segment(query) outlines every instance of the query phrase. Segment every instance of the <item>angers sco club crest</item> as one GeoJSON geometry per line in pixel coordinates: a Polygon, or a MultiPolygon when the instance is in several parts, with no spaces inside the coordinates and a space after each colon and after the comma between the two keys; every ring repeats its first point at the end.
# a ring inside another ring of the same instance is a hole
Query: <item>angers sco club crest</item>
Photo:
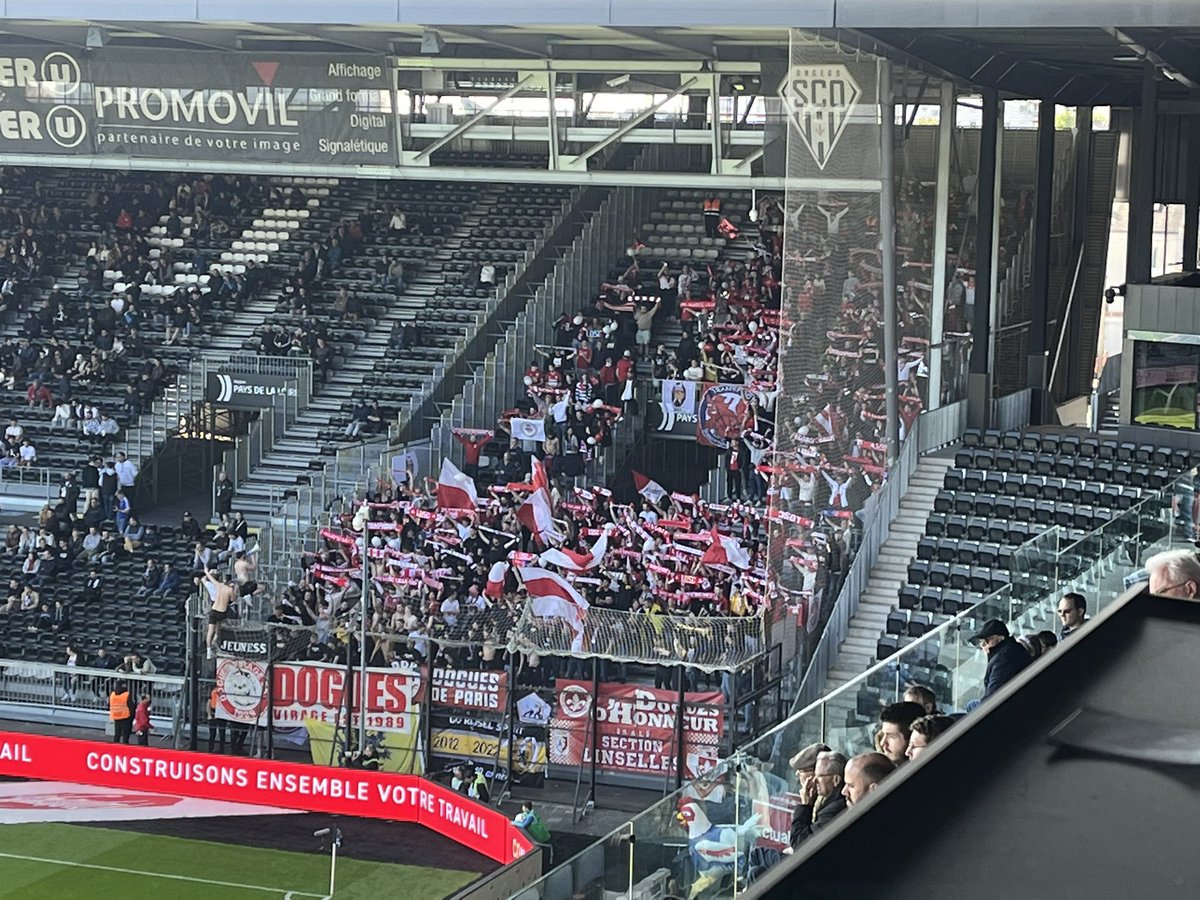
{"type": "Polygon", "coordinates": [[[845,65],[837,64],[793,66],[779,92],[801,138],[820,169],[824,170],[838,142],[861,95],[861,90],[845,65]]]}

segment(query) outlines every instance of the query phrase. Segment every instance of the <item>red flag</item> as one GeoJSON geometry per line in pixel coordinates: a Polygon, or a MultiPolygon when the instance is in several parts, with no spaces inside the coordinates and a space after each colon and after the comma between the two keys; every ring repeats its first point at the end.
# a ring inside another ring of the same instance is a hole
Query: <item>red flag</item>
{"type": "Polygon", "coordinates": [[[735,538],[720,535],[715,525],[711,531],[712,543],[708,549],[701,558],[702,563],[708,565],[729,565],[741,569],[749,569],[750,561],[750,555],[735,538]]]}
{"type": "Polygon", "coordinates": [[[660,503],[667,494],[666,490],[657,482],[634,470],[632,473],[636,489],[638,493],[653,503],[660,503]]]}
{"type": "Polygon", "coordinates": [[[581,553],[563,548],[553,548],[540,554],[539,559],[544,564],[551,564],[575,572],[580,572],[589,570],[599,566],[607,550],[608,535],[606,531],[596,542],[589,553],[581,553]]]}
{"type": "Polygon", "coordinates": [[[583,652],[584,617],[589,606],[586,600],[573,586],[560,576],[540,568],[526,567],[517,570],[527,592],[535,615],[547,618],[557,617],[565,619],[574,633],[571,649],[576,652],[583,652]]]}
{"type": "Polygon", "coordinates": [[[508,567],[508,562],[501,560],[493,564],[489,572],[487,582],[484,591],[484,596],[494,599],[498,599],[502,597],[503,593],[503,588],[508,567]]]}
{"type": "Polygon", "coordinates": [[[517,510],[516,515],[519,522],[541,541],[543,545],[548,546],[557,541],[562,541],[564,537],[554,524],[548,496],[545,491],[540,489],[534,491],[517,510]]]}
{"type": "Polygon", "coordinates": [[[463,473],[448,459],[444,459],[437,486],[437,504],[440,509],[465,509],[474,510],[478,502],[478,497],[473,479],[463,473]]]}

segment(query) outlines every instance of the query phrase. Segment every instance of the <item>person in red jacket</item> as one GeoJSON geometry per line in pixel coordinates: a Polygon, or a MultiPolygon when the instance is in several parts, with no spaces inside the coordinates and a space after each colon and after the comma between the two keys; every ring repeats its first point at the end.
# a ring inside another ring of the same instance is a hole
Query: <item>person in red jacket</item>
{"type": "Polygon", "coordinates": [[[143,694],[136,708],[133,720],[132,732],[137,736],[139,745],[146,746],[149,742],[149,736],[151,728],[150,715],[151,697],[147,694],[143,694]]]}

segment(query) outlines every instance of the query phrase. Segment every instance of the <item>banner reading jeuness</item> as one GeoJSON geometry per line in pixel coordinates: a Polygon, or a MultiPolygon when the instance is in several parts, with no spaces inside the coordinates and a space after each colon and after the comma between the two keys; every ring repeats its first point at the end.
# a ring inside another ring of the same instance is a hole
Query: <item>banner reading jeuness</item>
{"type": "Polygon", "coordinates": [[[272,54],[137,51],[105,49],[84,54],[33,47],[11,49],[0,63],[0,153],[40,153],[123,156],[140,159],[291,162],[321,165],[394,165],[397,160],[392,79],[384,58],[364,55],[272,54]]]}

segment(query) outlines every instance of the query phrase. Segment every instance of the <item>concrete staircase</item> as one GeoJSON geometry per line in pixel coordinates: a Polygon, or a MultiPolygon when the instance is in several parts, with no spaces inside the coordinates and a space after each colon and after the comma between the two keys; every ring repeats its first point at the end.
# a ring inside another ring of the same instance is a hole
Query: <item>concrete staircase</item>
{"type": "Polygon", "coordinates": [[[910,479],[908,489],[901,501],[899,514],[892,523],[890,533],[871,572],[867,586],[860,598],[858,610],[851,621],[846,638],[840,647],[825,689],[828,693],[860,674],[875,662],[876,643],[885,626],[887,617],[898,605],[898,590],[907,580],[907,566],[916,554],[918,542],[924,531],[927,518],[933,510],[935,496],[943,484],[946,469],[953,467],[953,455],[923,456],[910,479]]]}

